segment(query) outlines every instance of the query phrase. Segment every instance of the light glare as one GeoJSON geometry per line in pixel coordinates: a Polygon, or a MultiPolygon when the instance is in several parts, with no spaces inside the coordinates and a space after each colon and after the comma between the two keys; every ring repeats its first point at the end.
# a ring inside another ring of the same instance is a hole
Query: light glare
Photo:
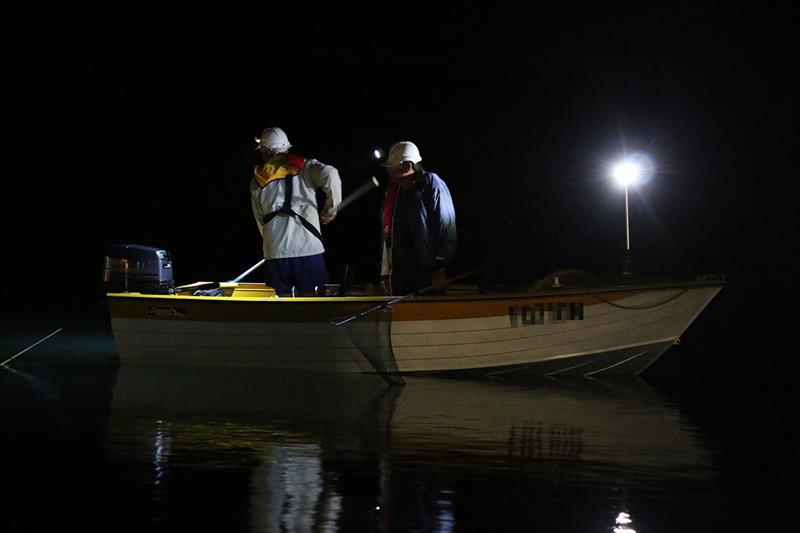
{"type": "Polygon", "coordinates": [[[622,186],[632,185],[638,182],[641,175],[641,166],[635,162],[625,161],[614,166],[612,170],[612,177],[622,186]]]}

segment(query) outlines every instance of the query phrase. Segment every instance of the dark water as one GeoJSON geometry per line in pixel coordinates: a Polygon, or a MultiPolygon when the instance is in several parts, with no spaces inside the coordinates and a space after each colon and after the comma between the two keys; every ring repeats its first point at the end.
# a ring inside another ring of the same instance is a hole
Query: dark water
{"type": "MultiPolygon", "coordinates": [[[[2,532],[65,530],[100,531],[519,531],[604,532],[634,530],[640,533],[687,531],[794,531],[792,486],[797,484],[793,392],[786,374],[768,372],[752,362],[789,354],[741,342],[719,343],[719,335],[729,327],[726,316],[711,314],[697,323],[706,333],[689,335],[643,380],[594,381],[534,380],[514,382],[412,378],[404,389],[388,388],[375,376],[340,377],[270,373],[259,370],[118,365],[102,325],[90,321],[65,329],[0,370],[0,414],[2,418],[2,532]],[[621,511],[630,514],[632,524],[614,526],[621,511]]],[[[47,323],[5,324],[1,348],[10,356],[56,329],[47,323]]]]}

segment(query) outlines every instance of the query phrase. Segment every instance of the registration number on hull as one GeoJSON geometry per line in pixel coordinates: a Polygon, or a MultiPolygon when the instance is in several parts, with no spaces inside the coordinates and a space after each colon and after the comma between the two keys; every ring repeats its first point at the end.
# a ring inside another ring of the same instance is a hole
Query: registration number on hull
{"type": "Polygon", "coordinates": [[[511,327],[527,326],[549,324],[563,323],[564,322],[584,319],[584,306],[582,302],[549,302],[537,304],[508,306],[508,314],[511,327]]]}

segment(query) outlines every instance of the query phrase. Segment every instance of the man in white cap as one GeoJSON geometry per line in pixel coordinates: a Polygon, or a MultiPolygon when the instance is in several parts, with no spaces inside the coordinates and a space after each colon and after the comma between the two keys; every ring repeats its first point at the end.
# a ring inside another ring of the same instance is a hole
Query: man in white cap
{"type": "Polygon", "coordinates": [[[390,179],[385,194],[381,217],[383,228],[381,278],[381,286],[388,294],[408,294],[432,286],[443,292],[446,279],[446,265],[454,258],[457,248],[457,237],[454,207],[448,187],[440,177],[432,172],[425,171],[421,164],[422,159],[416,144],[402,140],[391,147],[387,159],[383,164],[390,179]]]}
{"type": "Polygon", "coordinates": [[[309,159],[288,153],[291,145],[284,131],[277,127],[265,128],[256,140],[258,149],[262,155],[263,163],[255,166],[250,186],[252,210],[263,239],[263,248],[268,282],[281,296],[322,294],[329,279],[323,256],[324,246],[319,223],[328,224],[335,218],[337,209],[341,201],[341,181],[337,169],[313,159],[309,159]],[[317,204],[316,189],[323,191],[325,201],[320,209],[317,204]]]}

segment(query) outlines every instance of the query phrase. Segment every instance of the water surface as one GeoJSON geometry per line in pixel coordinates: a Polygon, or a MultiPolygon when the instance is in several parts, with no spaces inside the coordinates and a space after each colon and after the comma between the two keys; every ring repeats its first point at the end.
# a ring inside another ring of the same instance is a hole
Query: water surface
{"type": "MultiPolygon", "coordinates": [[[[280,373],[252,369],[118,364],[104,329],[65,330],[0,371],[0,407],[3,420],[3,531],[52,531],[74,526],[84,531],[547,531],[603,532],[633,530],[640,532],[790,530],[778,481],[793,482],[790,423],[782,418],[781,394],[699,382],[676,374],[660,380],[551,380],[503,381],[411,377],[404,388],[388,388],[379,377],[280,373]],[[623,511],[633,520],[629,525],[614,525],[623,511]]],[[[6,330],[2,347],[11,355],[55,329],[42,323],[6,330]]]]}

